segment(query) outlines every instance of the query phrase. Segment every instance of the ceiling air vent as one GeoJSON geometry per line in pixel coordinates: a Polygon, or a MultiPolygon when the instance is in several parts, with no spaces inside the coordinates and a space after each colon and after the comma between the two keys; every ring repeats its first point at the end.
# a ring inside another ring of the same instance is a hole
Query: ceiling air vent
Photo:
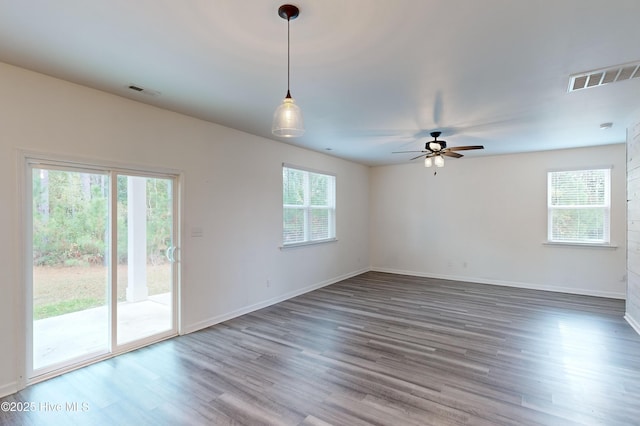
{"type": "Polygon", "coordinates": [[[568,92],[594,87],[601,86],[607,84],[631,79],[640,77],[640,62],[630,63],[607,68],[580,73],[571,75],[568,88],[568,92]]]}
{"type": "Polygon", "coordinates": [[[144,94],[150,96],[155,96],[153,97],[160,95],[160,92],[154,90],[146,89],[136,85],[132,84],[131,84],[127,86],[127,90],[128,89],[135,92],[144,94]]]}

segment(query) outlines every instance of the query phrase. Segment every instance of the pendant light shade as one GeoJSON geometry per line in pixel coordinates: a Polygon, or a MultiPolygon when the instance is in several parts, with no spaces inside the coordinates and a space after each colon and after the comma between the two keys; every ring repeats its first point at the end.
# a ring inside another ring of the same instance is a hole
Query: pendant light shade
{"type": "Polygon", "coordinates": [[[440,156],[442,155],[436,155],[434,159],[434,163],[436,167],[444,167],[444,157],[440,156]]]}
{"type": "Polygon", "coordinates": [[[299,106],[295,104],[295,100],[289,96],[287,96],[276,110],[274,114],[272,128],[272,132],[275,136],[286,137],[298,137],[303,135],[304,131],[302,112],[299,106]]]}
{"type": "Polygon", "coordinates": [[[295,104],[295,100],[291,96],[289,88],[290,82],[290,36],[289,23],[291,19],[295,19],[299,14],[299,10],[296,6],[287,4],[281,6],[278,10],[278,15],[287,21],[287,93],[282,103],[276,110],[273,117],[272,132],[275,136],[284,137],[298,137],[304,134],[304,128],[302,112],[299,106],[295,104]]]}
{"type": "Polygon", "coordinates": [[[424,158],[426,159],[425,160],[424,163],[425,167],[432,167],[432,158],[428,156],[424,158]]]}

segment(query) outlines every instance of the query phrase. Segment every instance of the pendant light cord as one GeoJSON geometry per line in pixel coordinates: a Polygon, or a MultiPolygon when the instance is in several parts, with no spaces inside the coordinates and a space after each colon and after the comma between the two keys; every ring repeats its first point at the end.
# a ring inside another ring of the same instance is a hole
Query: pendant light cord
{"type": "Polygon", "coordinates": [[[288,45],[287,54],[287,93],[286,98],[291,98],[290,91],[290,19],[291,18],[287,17],[287,47],[288,45]]]}

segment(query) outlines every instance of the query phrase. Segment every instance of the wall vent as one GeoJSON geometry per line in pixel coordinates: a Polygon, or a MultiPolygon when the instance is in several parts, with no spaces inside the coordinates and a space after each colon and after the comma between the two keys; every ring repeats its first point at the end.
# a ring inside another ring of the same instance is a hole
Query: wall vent
{"type": "Polygon", "coordinates": [[[568,92],[570,92],[600,86],[607,84],[636,78],[640,78],[640,62],[629,63],[612,67],[570,75],[569,80],[568,92]]]}

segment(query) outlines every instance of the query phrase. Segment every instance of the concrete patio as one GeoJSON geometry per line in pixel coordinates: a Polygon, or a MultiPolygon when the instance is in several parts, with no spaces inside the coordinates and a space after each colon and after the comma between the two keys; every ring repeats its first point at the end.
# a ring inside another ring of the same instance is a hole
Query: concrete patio
{"type": "MultiPolygon", "coordinates": [[[[108,328],[109,324],[107,306],[90,309],[34,321],[33,329],[34,343],[33,349],[34,357],[34,370],[71,359],[107,350],[109,341],[108,328]]],[[[119,302],[117,306],[118,312],[118,344],[122,344],[163,332],[171,329],[171,293],[165,293],[149,297],[145,300],[136,302],[119,302]]]]}

